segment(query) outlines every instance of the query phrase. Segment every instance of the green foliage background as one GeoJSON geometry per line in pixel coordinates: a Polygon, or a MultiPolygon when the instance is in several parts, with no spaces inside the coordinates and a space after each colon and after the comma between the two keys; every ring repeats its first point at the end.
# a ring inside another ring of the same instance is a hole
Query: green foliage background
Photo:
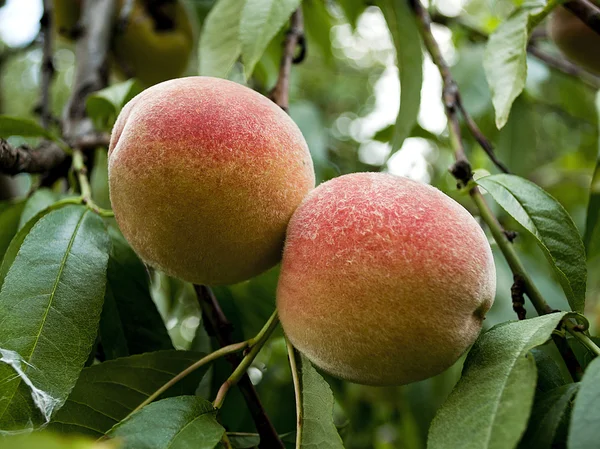
{"type": "MultiPolygon", "coordinates": [[[[351,0],[330,1],[303,0],[308,51],[306,60],[292,69],[290,114],[303,131],[310,147],[319,181],[355,171],[391,171],[397,174],[416,175],[455,198],[476,215],[473,204],[456,190],[454,178],[447,172],[454,159],[446,131],[427,129],[425,117],[440,106],[424,100],[420,121],[413,126],[402,149],[397,148],[392,115],[381,128],[366,134],[361,127],[377,105],[376,88],[379,78],[403,56],[395,52],[392,38],[372,41],[386,23],[378,7],[351,0]]],[[[594,90],[579,80],[551,69],[531,56],[523,94],[517,98],[504,128],[496,129],[494,109],[484,70],[485,41],[460,23],[474,24],[482,34],[490,34],[519,2],[508,0],[489,1],[467,0],[459,18],[434,27],[435,36],[444,39],[445,54],[461,90],[464,103],[488,138],[495,143],[498,156],[515,174],[531,180],[555,197],[571,216],[580,233],[584,233],[592,177],[598,152],[598,121],[594,90]]],[[[150,276],[125,243],[113,224],[108,225],[112,246],[105,304],[109,304],[113,295],[140,298],[137,304],[105,307],[99,333],[114,336],[118,329],[130,334],[134,329],[146,338],[147,347],[128,347],[126,340],[112,342],[103,351],[107,359],[172,348],[208,353],[217,346],[204,331],[193,287],[154,271],[150,276]],[[127,316],[140,314],[139,304],[151,311],[136,323],[127,323],[127,316]],[[155,303],[165,328],[153,310],[151,301],[155,303]]],[[[435,413],[460,377],[463,359],[448,371],[429,380],[398,388],[373,388],[350,384],[325,376],[335,396],[334,421],[347,449],[420,449],[426,446],[428,432],[435,413]]],[[[249,370],[269,415],[281,434],[295,431],[294,396],[284,339],[280,332],[266,346],[249,370]]],[[[277,268],[247,282],[214,290],[233,325],[235,341],[251,338],[260,330],[274,308],[277,268]]],[[[0,114],[36,119],[34,111],[39,94],[40,47],[10,55],[11,49],[4,44],[0,53],[0,114]]],[[[538,287],[553,309],[570,309],[560,281],[531,235],[493,201],[496,215],[506,228],[520,231],[515,247],[538,287]]],[[[253,76],[246,80],[244,66],[237,61],[228,76],[267,95],[276,80],[284,30],[278,32],[256,65],[253,76]]],[[[511,305],[512,273],[492,239],[498,278],[497,299],[485,322],[486,329],[515,318],[511,305]]],[[[53,113],[59,117],[70,92],[74,67],[73,46],[60,41],[54,57],[57,71],[53,86],[53,113]]],[[[238,390],[231,392],[221,413],[222,422],[229,432],[255,432],[252,422],[238,390]]],[[[600,325],[600,261],[589,260],[589,278],[585,311],[594,333],[600,325]]],[[[94,198],[101,207],[109,207],[105,150],[97,151],[91,176],[94,198]]],[[[203,398],[210,398],[230,373],[230,365],[219,360],[204,378],[198,390],[203,398]]],[[[53,190],[39,191],[21,205],[30,217],[61,197],[60,185],[53,190]]],[[[497,171],[468,132],[462,130],[470,161],[481,173],[497,171]]],[[[209,0],[189,2],[202,23],[214,2],[209,0]]],[[[17,176],[20,194],[25,196],[37,181],[29,175],[17,176]]],[[[0,222],[0,248],[7,247],[14,232],[0,222]]],[[[432,3],[433,10],[450,14],[450,6],[441,0],[432,3]]],[[[98,103],[105,125],[115,118],[98,103]]],[[[197,61],[191,62],[189,74],[197,74],[197,61]]],[[[543,48],[555,53],[551,42],[543,42],[543,48]]],[[[14,145],[30,140],[10,138],[14,145]]],[[[421,92],[422,98],[432,98],[429,92],[421,92]]],[[[528,317],[536,314],[527,304],[528,317]]],[[[421,74],[418,65],[410,70],[421,74]]],[[[55,429],[67,425],[56,422],[55,429]]]]}

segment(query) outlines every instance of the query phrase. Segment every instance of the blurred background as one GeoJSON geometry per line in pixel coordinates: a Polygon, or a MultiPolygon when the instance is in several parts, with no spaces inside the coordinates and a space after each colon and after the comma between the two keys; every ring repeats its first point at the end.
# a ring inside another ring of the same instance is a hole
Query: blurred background
{"type": "MultiPolygon", "coordinates": [[[[346,173],[360,171],[386,171],[435,185],[475,213],[473,205],[456,191],[455,180],[447,171],[454,159],[447,137],[439,72],[427,57],[424,62],[424,79],[418,124],[400,150],[392,154],[389,142],[399,106],[400,89],[392,41],[380,10],[376,7],[357,8],[355,17],[334,1],[304,0],[305,25],[308,42],[307,59],[293,68],[290,113],[304,133],[314,159],[319,182],[346,173]]],[[[482,63],[485,36],[515,7],[516,0],[439,0],[430,4],[435,22],[433,31],[459,85],[465,105],[495,147],[500,159],[517,175],[529,178],[561,201],[583,233],[590,183],[598,152],[598,119],[594,103],[595,89],[581,80],[557,71],[530,56],[526,91],[516,101],[507,125],[500,132],[495,128],[493,111],[482,63]]],[[[349,384],[328,377],[336,398],[336,420],[348,448],[425,448],[428,424],[458,378],[461,363],[433,379],[400,388],[372,388],[349,384]]],[[[41,0],[6,0],[0,10],[0,113],[35,118],[35,107],[38,100],[42,49],[36,41],[42,9],[41,0]]],[[[201,318],[192,286],[154,272],[152,279],[152,292],[176,347],[209,350],[211,342],[201,326],[201,318]]],[[[279,334],[261,353],[250,373],[277,429],[282,433],[294,430],[293,393],[284,340],[279,334]]],[[[277,268],[255,279],[235,286],[214,289],[240,340],[255,335],[273,310],[277,268]]],[[[515,243],[525,265],[548,302],[556,308],[568,308],[562,290],[534,241],[520,234],[515,243]]],[[[55,55],[56,74],[53,84],[53,114],[59,116],[70,91],[74,70],[73,45],[57,39],[55,55]]],[[[510,291],[513,276],[492,240],[498,275],[497,299],[485,322],[485,327],[517,318],[512,310],[510,291]]],[[[281,42],[276,37],[248,84],[266,94],[276,81],[281,42]]],[[[229,397],[223,412],[224,422],[230,431],[254,431],[240,394],[229,397]]],[[[97,151],[92,178],[95,197],[100,206],[108,207],[105,151],[97,151]]],[[[598,326],[599,266],[590,266],[587,314],[595,330],[598,326]]],[[[480,148],[466,131],[463,135],[472,165],[481,173],[496,171],[480,148]]],[[[220,384],[230,366],[218,363],[200,387],[200,393],[220,384]]],[[[200,25],[215,1],[198,0],[188,2],[200,25]]],[[[545,37],[543,24],[536,32],[542,49],[554,55],[557,51],[545,37]]],[[[495,211],[506,228],[519,231],[518,225],[496,206],[495,211]]],[[[32,182],[27,175],[17,176],[19,193],[26,194],[32,182]]],[[[235,67],[229,78],[244,83],[242,67],[235,67]]],[[[197,63],[190,63],[189,74],[197,74],[197,63]]],[[[528,317],[536,313],[528,306],[528,317]]]]}

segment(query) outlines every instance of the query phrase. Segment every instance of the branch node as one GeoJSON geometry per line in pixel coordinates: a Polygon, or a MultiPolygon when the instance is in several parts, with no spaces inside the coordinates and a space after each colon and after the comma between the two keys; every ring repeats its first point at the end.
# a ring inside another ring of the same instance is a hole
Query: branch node
{"type": "Polygon", "coordinates": [[[519,320],[523,320],[526,319],[526,313],[524,296],[526,287],[525,281],[521,275],[515,273],[513,277],[514,282],[511,288],[511,294],[513,310],[515,311],[519,320]]]}

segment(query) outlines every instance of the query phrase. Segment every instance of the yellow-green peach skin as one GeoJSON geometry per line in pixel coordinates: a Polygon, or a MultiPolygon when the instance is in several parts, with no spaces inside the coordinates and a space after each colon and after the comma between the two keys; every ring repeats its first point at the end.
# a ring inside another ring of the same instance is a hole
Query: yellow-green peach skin
{"type": "Polygon", "coordinates": [[[164,82],[146,90],[129,102],[121,112],[113,129],[109,151],[109,182],[111,202],[119,227],[133,248],[144,261],[170,275],[199,284],[215,285],[236,283],[254,277],[279,262],[281,256],[286,227],[293,213],[307,193],[314,187],[314,170],[308,147],[299,129],[283,110],[267,98],[248,88],[230,81],[207,77],[189,77],[164,82]]]}

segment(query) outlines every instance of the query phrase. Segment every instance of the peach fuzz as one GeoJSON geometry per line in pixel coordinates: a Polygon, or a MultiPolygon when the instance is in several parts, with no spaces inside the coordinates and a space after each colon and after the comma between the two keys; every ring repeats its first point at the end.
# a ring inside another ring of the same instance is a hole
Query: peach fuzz
{"type": "Polygon", "coordinates": [[[109,151],[109,182],[111,202],[119,227],[132,247],[145,262],[171,275],[194,283],[212,285],[236,283],[250,278],[275,265],[280,259],[287,224],[294,211],[308,192],[314,187],[314,170],[308,147],[299,129],[284,111],[264,96],[237,83],[209,77],[189,77],[164,82],[146,90],[130,101],[121,112],[113,129],[109,151]]]}
{"type": "Polygon", "coordinates": [[[485,315],[493,303],[496,282],[494,261],[486,236],[474,218],[459,204],[435,188],[409,179],[380,173],[357,173],[336,178],[321,185],[311,192],[296,211],[289,224],[277,294],[277,304],[283,329],[292,344],[321,369],[339,378],[367,385],[401,385],[431,377],[451,366],[477,338],[485,315]]]}

